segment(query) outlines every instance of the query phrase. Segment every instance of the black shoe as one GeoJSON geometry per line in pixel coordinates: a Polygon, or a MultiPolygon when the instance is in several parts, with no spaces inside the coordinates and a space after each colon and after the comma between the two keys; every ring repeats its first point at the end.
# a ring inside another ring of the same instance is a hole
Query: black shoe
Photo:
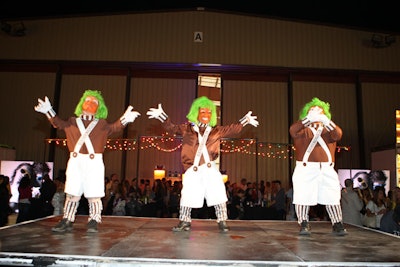
{"type": "Polygon", "coordinates": [[[65,218],[63,218],[57,225],[52,228],[53,233],[54,232],[58,232],[63,233],[61,232],[71,231],[73,228],[73,223],[65,218]]]}
{"type": "Polygon", "coordinates": [[[180,221],[178,225],[172,228],[172,231],[175,232],[189,231],[191,228],[191,223],[189,222],[180,221]]]}
{"type": "Polygon", "coordinates": [[[97,223],[98,225],[97,221],[93,220],[90,220],[87,224],[87,232],[90,233],[94,233],[98,232],[97,227],[97,223]]]}
{"type": "Polygon", "coordinates": [[[218,225],[220,232],[228,232],[229,230],[229,228],[226,222],[227,221],[220,221],[218,224],[218,225]]]}
{"type": "Polygon", "coordinates": [[[303,220],[305,221],[302,221],[300,230],[299,235],[311,235],[311,227],[308,222],[308,221],[303,220]]]}
{"type": "Polygon", "coordinates": [[[338,223],[334,223],[332,230],[332,233],[338,236],[343,236],[348,234],[346,229],[344,227],[342,223],[340,222],[336,222],[338,223]]]}

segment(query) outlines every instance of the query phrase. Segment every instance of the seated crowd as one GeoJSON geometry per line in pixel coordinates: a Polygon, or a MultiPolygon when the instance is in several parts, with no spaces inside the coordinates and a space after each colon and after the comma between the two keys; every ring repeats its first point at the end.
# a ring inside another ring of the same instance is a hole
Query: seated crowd
{"type": "MultiPolygon", "coordinates": [[[[155,180],[151,183],[150,179],[120,179],[116,173],[105,179],[105,195],[102,199],[103,203],[103,215],[169,218],[177,218],[179,215],[180,195],[183,183],[179,180],[174,182],[166,178],[155,180]]],[[[255,182],[248,182],[246,178],[242,178],[239,183],[225,182],[228,199],[227,207],[229,219],[236,220],[256,219],[287,220],[297,220],[292,202],[292,187],[285,191],[279,180],[255,182]]],[[[353,184],[348,178],[342,191],[341,203],[344,223],[352,224],[371,228],[392,234],[400,235],[400,188],[397,187],[389,191],[387,196],[383,187],[377,187],[372,190],[368,188],[363,189],[353,188],[353,184]]],[[[57,178],[53,180],[49,179],[44,179],[39,195],[34,198],[30,193],[32,188],[21,181],[19,190],[20,194],[17,213],[17,223],[46,216],[62,214],[65,197],[64,188],[64,180],[57,178]]],[[[0,184],[4,201],[0,208],[1,226],[7,225],[8,221],[7,216],[13,212],[8,203],[10,193],[7,187],[7,177],[1,175],[0,184]]],[[[192,218],[212,219],[216,216],[213,207],[208,207],[205,202],[202,209],[193,209],[192,218]]],[[[323,205],[312,206],[309,215],[311,221],[329,220],[323,205]]],[[[88,214],[86,199],[82,197],[77,213],[83,215],[88,214]]]]}
{"type": "MultiPolygon", "coordinates": [[[[110,179],[106,179],[106,195],[103,199],[103,215],[129,216],[150,217],[168,217],[177,218],[179,214],[180,193],[182,188],[181,180],[173,182],[166,178],[154,180],[153,185],[149,179],[131,180],[120,180],[117,174],[112,174],[110,179]]],[[[288,201],[286,197],[285,191],[281,186],[281,182],[277,180],[264,186],[263,181],[259,184],[246,181],[240,184],[226,182],[226,186],[228,198],[228,213],[229,219],[253,219],[246,215],[246,210],[256,207],[262,207],[271,215],[268,219],[275,219],[286,220],[286,208],[288,201]]],[[[212,218],[216,215],[212,207],[207,207],[206,202],[203,208],[193,210],[192,218],[212,218]]]]}

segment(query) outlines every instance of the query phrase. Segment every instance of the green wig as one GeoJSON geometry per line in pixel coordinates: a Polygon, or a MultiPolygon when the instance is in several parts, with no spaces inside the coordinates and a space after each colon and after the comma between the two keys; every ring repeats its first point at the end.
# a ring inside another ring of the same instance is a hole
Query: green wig
{"type": "Polygon", "coordinates": [[[82,96],[80,100],[75,109],[75,114],[76,116],[80,116],[83,112],[82,110],[82,106],[85,101],[87,97],[91,96],[97,98],[98,102],[99,102],[97,111],[95,115],[95,118],[102,119],[106,119],[108,115],[108,110],[105,104],[105,102],[103,96],[102,96],[100,91],[94,90],[86,90],[82,96]]]}
{"type": "Polygon", "coordinates": [[[330,106],[331,105],[327,102],[322,101],[319,99],[315,97],[311,100],[311,101],[306,104],[300,112],[299,116],[300,120],[303,120],[307,115],[311,107],[317,106],[323,109],[325,115],[330,119],[331,119],[330,106]]]}
{"type": "Polygon", "coordinates": [[[198,119],[199,109],[202,108],[206,108],[211,110],[211,117],[209,125],[213,128],[217,123],[217,116],[216,107],[214,103],[211,100],[204,96],[202,96],[194,100],[191,107],[189,112],[186,117],[190,122],[198,124],[198,119]]]}

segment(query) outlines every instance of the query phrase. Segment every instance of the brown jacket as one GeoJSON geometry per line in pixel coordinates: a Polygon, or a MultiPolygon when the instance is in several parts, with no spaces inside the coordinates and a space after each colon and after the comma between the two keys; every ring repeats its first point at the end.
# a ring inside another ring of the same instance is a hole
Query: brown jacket
{"type": "MultiPolygon", "coordinates": [[[[118,120],[113,123],[109,123],[103,119],[99,119],[98,123],[92,131],[89,136],[93,146],[95,153],[103,153],[109,136],[114,133],[121,131],[124,127],[119,120],[118,120]]],[[[67,141],[67,145],[70,152],[73,152],[76,144],[80,138],[81,134],[77,125],[76,121],[76,117],[71,117],[67,120],[63,120],[57,116],[56,117],[49,119],[54,128],[65,131],[67,141]]],[[[80,149],[80,153],[84,154],[88,154],[88,151],[84,143],[80,149]]],[[[85,127],[87,127],[92,120],[82,120],[85,127]]]]}
{"type": "MultiPolygon", "coordinates": [[[[302,161],[307,148],[314,136],[312,132],[308,127],[304,127],[304,126],[300,120],[291,125],[290,130],[290,134],[293,139],[296,152],[296,161],[302,161]]],[[[330,151],[332,157],[332,161],[335,162],[335,158],[336,142],[340,140],[342,136],[342,129],[336,125],[335,129],[329,132],[324,128],[321,134],[322,139],[325,141],[330,151]]],[[[310,162],[328,162],[328,158],[325,152],[321,146],[317,143],[314,149],[311,153],[308,160],[310,162]]]]}
{"type": "MultiPolygon", "coordinates": [[[[185,171],[193,165],[196,152],[199,145],[198,137],[197,132],[195,132],[191,123],[186,123],[178,125],[173,124],[169,118],[163,123],[164,129],[170,133],[179,135],[183,137],[182,145],[181,160],[185,171]]],[[[213,161],[217,159],[219,155],[220,145],[220,139],[222,138],[233,137],[239,133],[240,133],[243,128],[242,124],[237,123],[224,126],[217,126],[213,127],[209,135],[207,140],[206,145],[211,161],[213,161]]],[[[206,128],[204,127],[199,127],[201,134],[203,134],[206,128]]],[[[201,157],[199,165],[201,165],[205,163],[204,159],[205,158],[201,157]]]]}

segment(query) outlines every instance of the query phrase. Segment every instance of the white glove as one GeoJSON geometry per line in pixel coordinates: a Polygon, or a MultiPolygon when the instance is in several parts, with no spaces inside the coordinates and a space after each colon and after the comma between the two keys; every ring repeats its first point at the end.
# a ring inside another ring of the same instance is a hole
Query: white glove
{"type": "Polygon", "coordinates": [[[136,111],[133,111],[133,106],[129,105],[125,112],[120,118],[121,123],[125,126],[129,123],[135,122],[134,121],[138,116],[140,116],[140,113],[136,111]]]}
{"type": "Polygon", "coordinates": [[[34,107],[35,111],[45,114],[49,119],[53,117],[55,117],[56,114],[52,107],[50,102],[47,96],[46,95],[44,102],[42,99],[38,98],[38,105],[37,105],[34,107]]]}
{"type": "Polygon", "coordinates": [[[323,123],[324,125],[328,125],[330,121],[330,119],[324,114],[319,114],[316,116],[316,120],[323,123]]]}
{"type": "Polygon", "coordinates": [[[243,127],[247,125],[247,124],[251,124],[252,126],[256,127],[260,124],[259,123],[257,120],[257,116],[251,116],[252,112],[253,111],[249,111],[243,118],[238,121],[243,125],[243,127]]]}
{"type": "Polygon", "coordinates": [[[312,123],[321,121],[320,120],[319,115],[321,115],[321,113],[322,109],[319,107],[312,107],[309,111],[307,115],[302,121],[303,125],[307,127],[312,123]]]}
{"type": "Polygon", "coordinates": [[[32,197],[35,198],[39,198],[41,194],[40,187],[32,187],[32,197]]]}
{"type": "Polygon", "coordinates": [[[168,115],[163,111],[161,103],[159,103],[158,106],[158,108],[150,108],[149,111],[148,110],[146,114],[150,117],[147,118],[152,119],[154,118],[159,120],[163,123],[168,117],[168,115]]]}
{"type": "Polygon", "coordinates": [[[334,123],[324,114],[319,114],[317,117],[317,121],[322,122],[322,123],[324,126],[328,131],[332,131],[336,126],[335,123],[334,123]]]}

